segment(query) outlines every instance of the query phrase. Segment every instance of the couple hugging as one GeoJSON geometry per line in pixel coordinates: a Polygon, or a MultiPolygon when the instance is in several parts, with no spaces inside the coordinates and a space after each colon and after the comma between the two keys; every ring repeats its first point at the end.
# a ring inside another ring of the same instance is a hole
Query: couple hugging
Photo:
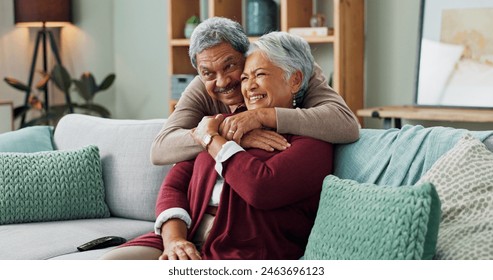
{"type": "Polygon", "coordinates": [[[174,111],[153,142],[150,156],[154,164],[169,164],[177,162],[166,177],[161,187],[156,204],[156,219],[154,232],[138,237],[107,253],[103,259],[192,259],[298,259],[302,257],[316,216],[323,179],[332,172],[332,143],[347,143],[359,139],[358,121],[340,96],[330,88],[319,66],[315,63],[308,44],[304,39],[284,32],[273,32],[265,35],[250,44],[240,24],[228,19],[215,17],[202,22],[194,31],[191,37],[189,53],[192,64],[199,74],[185,90],[174,111]]]}

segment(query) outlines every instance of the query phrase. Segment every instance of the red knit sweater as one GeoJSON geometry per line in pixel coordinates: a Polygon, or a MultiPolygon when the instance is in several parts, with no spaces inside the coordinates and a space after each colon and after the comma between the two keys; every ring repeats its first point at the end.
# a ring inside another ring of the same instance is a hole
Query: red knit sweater
{"type": "MultiPolygon", "coordinates": [[[[223,164],[223,175],[225,182],[213,227],[203,247],[202,259],[297,259],[302,256],[316,215],[323,180],[332,170],[333,149],[331,144],[308,137],[286,135],[287,140],[291,143],[291,147],[284,151],[268,152],[258,149],[253,149],[235,154],[223,164]]],[[[211,196],[217,176],[214,159],[206,152],[201,152],[195,161],[182,162],[175,165],[167,176],[160,191],[156,207],[157,215],[168,208],[181,207],[189,212],[193,222],[187,238],[191,240],[199,225],[211,196]]]]}

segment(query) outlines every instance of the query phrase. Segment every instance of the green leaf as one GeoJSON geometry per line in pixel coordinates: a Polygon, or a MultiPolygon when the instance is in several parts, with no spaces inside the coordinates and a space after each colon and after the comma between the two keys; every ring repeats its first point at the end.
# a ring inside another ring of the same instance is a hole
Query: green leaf
{"type": "Polygon", "coordinates": [[[99,86],[98,89],[98,91],[106,90],[108,88],[112,85],[116,77],[116,75],[115,74],[111,74],[107,76],[99,86]]]}
{"type": "Polygon", "coordinates": [[[4,80],[6,83],[15,88],[22,91],[26,92],[30,92],[31,90],[27,85],[23,83],[16,79],[9,77],[5,77],[4,80]]]}
{"type": "Polygon", "coordinates": [[[14,108],[13,114],[14,118],[15,119],[22,116],[28,112],[31,108],[31,107],[27,105],[22,105],[24,106],[21,106],[14,108]]]}
{"type": "Polygon", "coordinates": [[[111,115],[111,113],[104,107],[100,105],[92,103],[93,104],[83,104],[77,105],[77,108],[86,110],[91,111],[104,118],[109,118],[111,115]]]}
{"type": "Polygon", "coordinates": [[[51,125],[53,120],[53,122],[59,121],[57,120],[62,117],[55,114],[49,113],[47,114],[37,118],[35,118],[24,124],[22,127],[25,127],[37,125],[51,125]]]}
{"type": "Polygon", "coordinates": [[[94,76],[89,72],[84,72],[81,76],[80,80],[83,84],[84,83],[88,90],[88,93],[92,96],[94,96],[96,91],[97,91],[97,85],[94,76]]]}
{"type": "Polygon", "coordinates": [[[191,17],[187,19],[186,23],[191,24],[199,24],[200,22],[200,18],[198,16],[194,15],[192,16],[191,17]]]}
{"type": "Polygon", "coordinates": [[[69,108],[70,107],[66,104],[60,104],[56,105],[50,106],[50,113],[54,114],[55,115],[62,116],[68,112],[69,108]]]}
{"type": "Polygon", "coordinates": [[[49,74],[45,73],[42,78],[35,86],[36,89],[40,90],[44,90],[46,87],[51,77],[49,74]]]}
{"type": "Polygon", "coordinates": [[[56,64],[52,71],[52,79],[57,87],[65,93],[67,94],[69,91],[72,81],[70,75],[66,69],[61,65],[60,64],[56,64]]]}
{"type": "Polygon", "coordinates": [[[92,100],[93,97],[89,89],[86,84],[81,81],[77,80],[74,79],[73,82],[75,86],[75,88],[78,93],[86,102],[92,100]]]}

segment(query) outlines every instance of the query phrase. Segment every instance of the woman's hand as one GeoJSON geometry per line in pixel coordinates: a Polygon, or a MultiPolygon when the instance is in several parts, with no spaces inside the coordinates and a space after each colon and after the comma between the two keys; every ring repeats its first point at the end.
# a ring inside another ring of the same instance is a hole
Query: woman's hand
{"type": "Polygon", "coordinates": [[[162,254],[159,258],[159,260],[201,260],[201,257],[194,244],[190,242],[185,239],[179,238],[180,239],[170,240],[164,244],[164,250],[162,254]]]}
{"type": "Polygon", "coordinates": [[[187,228],[185,222],[179,219],[171,219],[166,221],[161,228],[161,234],[163,242],[164,250],[162,254],[159,258],[161,260],[201,260],[200,254],[197,250],[194,244],[186,240],[187,228]]]}
{"type": "Polygon", "coordinates": [[[263,129],[254,129],[246,134],[242,137],[240,145],[244,148],[256,148],[261,149],[272,152],[272,151],[277,150],[281,151],[287,149],[290,145],[284,137],[276,132],[263,129]]]}

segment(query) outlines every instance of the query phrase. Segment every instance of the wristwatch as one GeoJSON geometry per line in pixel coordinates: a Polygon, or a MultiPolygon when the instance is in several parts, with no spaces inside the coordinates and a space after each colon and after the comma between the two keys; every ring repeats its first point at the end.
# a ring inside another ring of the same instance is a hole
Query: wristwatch
{"type": "Polygon", "coordinates": [[[203,143],[204,143],[204,147],[207,152],[208,148],[212,142],[212,141],[214,137],[219,135],[220,134],[216,133],[211,135],[209,134],[205,134],[202,139],[203,143]]]}

